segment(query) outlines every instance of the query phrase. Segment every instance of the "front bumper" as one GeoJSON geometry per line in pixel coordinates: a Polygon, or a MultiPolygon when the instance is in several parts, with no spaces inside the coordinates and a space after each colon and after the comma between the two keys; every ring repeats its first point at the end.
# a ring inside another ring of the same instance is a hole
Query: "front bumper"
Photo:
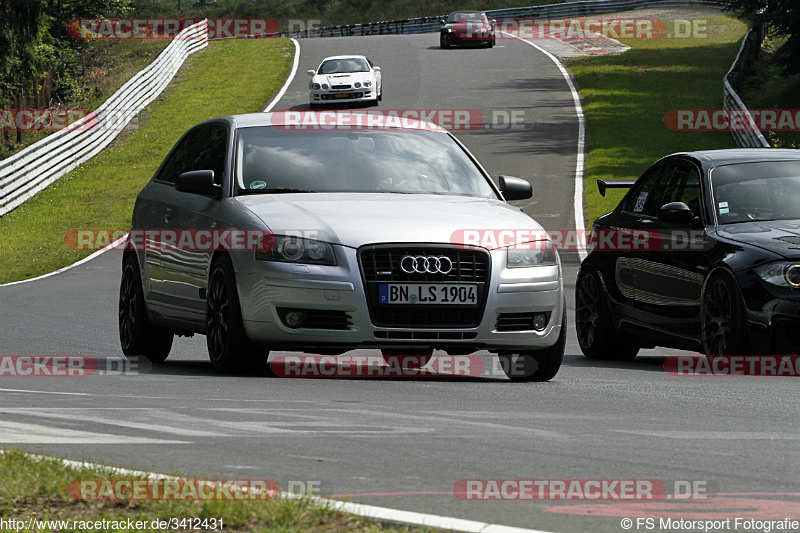
{"type": "Polygon", "coordinates": [[[376,87],[363,87],[356,89],[350,89],[338,91],[332,90],[309,90],[309,100],[313,104],[329,104],[342,103],[365,102],[374,102],[377,98],[376,87]]]}
{"type": "Polygon", "coordinates": [[[270,349],[307,351],[338,350],[343,351],[360,347],[430,347],[447,350],[451,353],[467,353],[480,349],[512,352],[547,348],[555,344],[560,333],[564,308],[563,282],[560,265],[507,269],[505,249],[491,251],[491,268],[484,311],[476,327],[381,327],[373,325],[356,249],[335,246],[338,266],[303,265],[285,263],[253,261],[257,264],[246,272],[237,272],[237,282],[245,329],[251,340],[270,349]],[[343,313],[349,318],[343,329],[289,328],[281,318],[286,309],[299,309],[343,313]],[[509,331],[497,327],[499,315],[545,313],[549,319],[543,330],[525,329],[509,331]]]}
{"type": "Polygon", "coordinates": [[[484,46],[494,42],[494,34],[488,33],[483,35],[477,34],[468,35],[465,33],[441,31],[440,34],[441,39],[451,46],[484,46]]]}
{"type": "Polygon", "coordinates": [[[751,350],[754,354],[800,354],[800,289],[793,289],[774,286],[764,281],[751,270],[736,273],[745,303],[750,338],[751,350]]]}

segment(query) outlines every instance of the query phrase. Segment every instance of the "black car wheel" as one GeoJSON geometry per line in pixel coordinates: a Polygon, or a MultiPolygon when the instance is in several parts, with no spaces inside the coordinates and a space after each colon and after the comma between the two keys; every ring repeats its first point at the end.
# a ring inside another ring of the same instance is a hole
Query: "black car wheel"
{"type": "Polygon", "coordinates": [[[162,362],[168,357],[173,341],[173,333],[163,328],[155,326],[150,321],[146,311],[140,274],[136,255],[130,253],[124,259],[119,295],[118,316],[119,335],[122,350],[125,356],[142,356],[154,363],[162,362]]]}
{"type": "Polygon", "coordinates": [[[541,382],[548,381],[556,375],[560,368],[565,350],[567,327],[566,304],[564,309],[560,333],[556,343],[551,347],[541,350],[536,350],[513,354],[502,354],[498,356],[504,373],[513,381],[524,382],[541,382]]]}
{"type": "Polygon", "coordinates": [[[711,275],[703,290],[702,305],[702,337],[703,353],[710,355],[743,355],[748,351],[746,333],[746,327],[743,308],[743,302],[736,284],[731,275],[724,271],[717,271],[711,275]]]}
{"type": "Polygon", "coordinates": [[[206,332],[208,352],[213,366],[217,371],[225,373],[241,371],[246,372],[268,372],[266,362],[269,352],[254,345],[247,337],[243,324],[234,271],[230,258],[226,256],[221,256],[212,264],[207,293],[207,327],[206,332]]]}
{"type": "Polygon", "coordinates": [[[583,267],[579,276],[576,288],[576,329],[580,348],[587,358],[624,361],[633,359],[638,354],[639,346],[626,341],[619,337],[614,329],[609,308],[599,276],[595,270],[589,267],[583,267]]]}
{"type": "Polygon", "coordinates": [[[440,35],[440,48],[443,49],[449,49],[451,45],[450,44],[449,39],[448,37],[444,35],[440,35]]]}

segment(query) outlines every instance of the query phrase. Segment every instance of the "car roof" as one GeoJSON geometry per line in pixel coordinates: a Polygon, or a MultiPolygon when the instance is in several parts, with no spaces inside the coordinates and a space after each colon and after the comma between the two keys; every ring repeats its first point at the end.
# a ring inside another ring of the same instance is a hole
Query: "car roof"
{"type": "Polygon", "coordinates": [[[754,162],[769,161],[800,160],[800,149],[755,148],[734,148],[732,149],[706,150],[673,154],[671,156],[688,156],[704,162],[712,167],[730,164],[754,162]]]}
{"type": "Polygon", "coordinates": [[[287,129],[302,129],[301,124],[312,129],[315,125],[322,124],[320,130],[330,130],[335,129],[332,125],[332,119],[335,118],[337,126],[341,126],[343,131],[350,129],[362,129],[418,130],[446,132],[447,130],[437,124],[419,119],[413,115],[402,116],[402,111],[394,112],[390,111],[378,113],[356,113],[332,110],[328,111],[289,110],[266,113],[252,113],[226,116],[211,120],[224,120],[239,128],[270,126],[287,126],[287,129]],[[365,117],[370,114],[369,122],[365,117]]]}
{"type": "Polygon", "coordinates": [[[341,59],[362,59],[367,60],[366,56],[362,55],[339,55],[337,56],[332,56],[326,57],[321,61],[323,62],[328,60],[341,59]]]}

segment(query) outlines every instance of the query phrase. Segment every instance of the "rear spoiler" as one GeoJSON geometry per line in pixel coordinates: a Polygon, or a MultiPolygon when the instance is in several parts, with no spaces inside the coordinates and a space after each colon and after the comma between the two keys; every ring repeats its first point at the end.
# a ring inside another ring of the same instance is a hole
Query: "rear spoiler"
{"type": "Polygon", "coordinates": [[[634,185],[637,180],[623,179],[614,179],[608,180],[602,179],[598,179],[597,183],[600,195],[604,197],[607,189],[618,188],[630,188],[634,185]]]}

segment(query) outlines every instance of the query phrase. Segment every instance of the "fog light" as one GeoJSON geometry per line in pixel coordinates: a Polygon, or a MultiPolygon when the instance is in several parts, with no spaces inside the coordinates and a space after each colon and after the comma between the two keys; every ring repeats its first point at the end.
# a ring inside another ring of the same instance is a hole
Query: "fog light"
{"type": "Polygon", "coordinates": [[[305,322],[306,316],[305,312],[300,311],[288,311],[284,317],[284,321],[287,326],[291,328],[298,328],[305,322]]]}
{"type": "Polygon", "coordinates": [[[533,326],[535,330],[540,331],[546,327],[547,323],[547,315],[544,313],[535,313],[533,319],[533,326]]]}

